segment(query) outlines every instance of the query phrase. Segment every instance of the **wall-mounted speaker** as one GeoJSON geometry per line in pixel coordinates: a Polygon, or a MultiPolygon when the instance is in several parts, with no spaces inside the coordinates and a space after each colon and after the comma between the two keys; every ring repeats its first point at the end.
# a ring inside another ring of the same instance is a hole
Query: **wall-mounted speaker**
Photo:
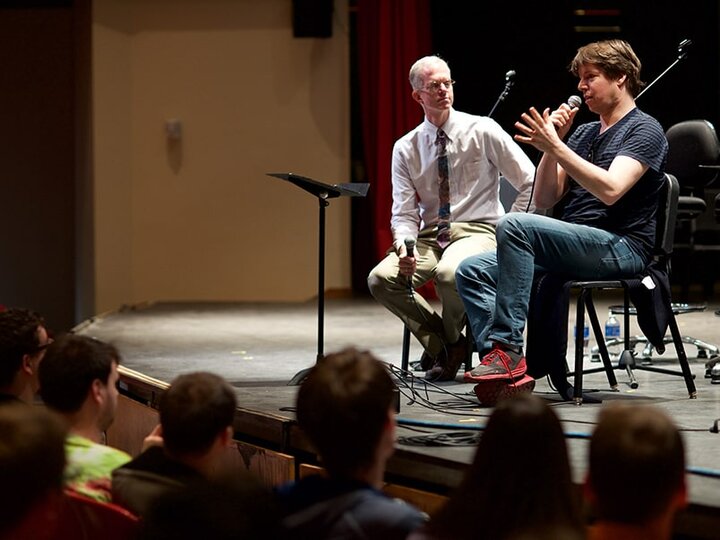
{"type": "Polygon", "coordinates": [[[293,34],[295,38],[307,37],[328,38],[332,36],[332,26],[333,0],[293,0],[292,4],[293,10],[293,34]]]}

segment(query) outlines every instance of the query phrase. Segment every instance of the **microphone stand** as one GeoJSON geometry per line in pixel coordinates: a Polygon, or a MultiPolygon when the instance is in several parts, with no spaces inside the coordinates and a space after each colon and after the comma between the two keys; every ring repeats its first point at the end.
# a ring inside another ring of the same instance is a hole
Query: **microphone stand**
{"type": "Polygon", "coordinates": [[[667,73],[676,65],[681,61],[686,58],[688,53],[687,50],[692,45],[692,41],[688,39],[684,39],[678,46],[678,55],[677,59],[647,86],[641,91],[635,99],[637,100],[639,98],[667,73]]]}
{"type": "Polygon", "coordinates": [[[493,114],[498,105],[505,100],[510,90],[514,84],[515,70],[511,70],[506,73],[506,83],[504,88],[492,108],[488,114],[488,117],[492,117],[493,114]]]}

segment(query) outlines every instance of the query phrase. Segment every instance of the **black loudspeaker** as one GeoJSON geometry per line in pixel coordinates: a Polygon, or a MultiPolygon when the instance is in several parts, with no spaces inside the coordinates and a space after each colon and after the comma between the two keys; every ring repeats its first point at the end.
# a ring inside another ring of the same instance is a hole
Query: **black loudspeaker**
{"type": "Polygon", "coordinates": [[[309,37],[328,38],[332,36],[332,24],[333,0],[293,0],[293,33],[294,37],[309,37]]]}

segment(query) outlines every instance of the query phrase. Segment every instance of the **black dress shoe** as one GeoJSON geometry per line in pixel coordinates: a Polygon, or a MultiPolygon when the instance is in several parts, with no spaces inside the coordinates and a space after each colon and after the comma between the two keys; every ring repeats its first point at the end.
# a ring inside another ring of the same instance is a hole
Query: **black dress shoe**
{"type": "Polygon", "coordinates": [[[431,369],[435,363],[435,359],[426,351],[424,350],[419,362],[420,366],[420,370],[427,371],[431,369]]]}
{"type": "Polygon", "coordinates": [[[447,345],[444,351],[439,354],[438,358],[432,368],[426,372],[425,379],[432,381],[449,381],[454,380],[460,367],[464,363],[467,353],[467,339],[461,334],[457,342],[451,345],[447,345]]]}

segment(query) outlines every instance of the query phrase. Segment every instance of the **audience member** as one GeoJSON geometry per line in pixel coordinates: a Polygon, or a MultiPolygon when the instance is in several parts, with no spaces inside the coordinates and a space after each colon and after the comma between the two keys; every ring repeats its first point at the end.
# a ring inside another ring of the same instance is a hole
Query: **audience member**
{"type": "Polygon", "coordinates": [[[0,312],[0,404],[17,401],[32,403],[39,389],[38,376],[38,367],[43,357],[46,348],[52,341],[48,334],[43,318],[37,313],[27,309],[19,308],[12,308],[0,312]]]}
{"type": "Polygon", "coordinates": [[[47,406],[59,413],[68,423],[69,433],[65,443],[67,462],[65,474],[66,487],[89,497],[105,502],[110,501],[110,475],[112,470],[130,460],[130,455],[117,449],[104,445],[105,432],[113,422],[117,402],[120,355],[114,346],[86,336],[76,335],[67,335],[52,343],[48,348],[39,371],[41,395],[47,406]]]}
{"type": "Polygon", "coordinates": [[[159,401],[160,423],[159,433],[163,440],[163,446],[152,446],[128,463],[115,470],[112,475],[113,502],[124,506],[137,515],[145,515],[153,501],[166,491],[175,490],[204,478],[210,479],[220,471],[223,456],[233,437],[233,420],[237,405],[234,389],[221,377],[205,371],[181,375],[176,378],[159,401]]]}
{"type": "Polygon", "coordinates": [[[466,473],[462,482],[444,507],[422,529],[409,536],[410,540],[470,539],[506,540],[524,538],[555,540],[561,539],[576,540],[585,537],[580,508],[580,495],[573,485],[565,438],[558,418],[548,405],[538,397],[530,394],[519,394],[499,402],[491,416],[478,446],[474,461],[466,473]]]}
{"type": "Polygon", "coordinates": [[[53,538],[61,506],[63,474],[65,463],[64,441],[66,429],[61,420],[43,407],[25,405],[18,403],[0,407],[0,486],[4,494],[0,508],[0,539],[21,539],[32,538],[36,540],[53,538]]]}
{"type": "Polygon", "coordinates": [[[674,515],[687,504],[684,445],[678,430],[670,418],[660,409],[650,406],[614,404],[601,411],[590,445],[589,470],[586,486],[586,494],[597,518],[589,530],[589,540],[623,540],[627,539],[662,540],[671,539],[674,515]]]}
{"type": "Polygon", "coordinates": [[[308,476],[295,483],[281,487],[278,492],[286,516],[284,520],[288,538],[334,538],[357,539],[363,538],[404,539],[408,533],[423,523],[424,515],[406,503],[390,498],[381,492],[386,464],[394,450],[395,427],[394,408],[394,384],[384,365],[368,352],[349,348],[325,357],[318,361],[300,387],[297,399],[297,417],[299,425],[315,448],[328,474],[308,476]]]}

